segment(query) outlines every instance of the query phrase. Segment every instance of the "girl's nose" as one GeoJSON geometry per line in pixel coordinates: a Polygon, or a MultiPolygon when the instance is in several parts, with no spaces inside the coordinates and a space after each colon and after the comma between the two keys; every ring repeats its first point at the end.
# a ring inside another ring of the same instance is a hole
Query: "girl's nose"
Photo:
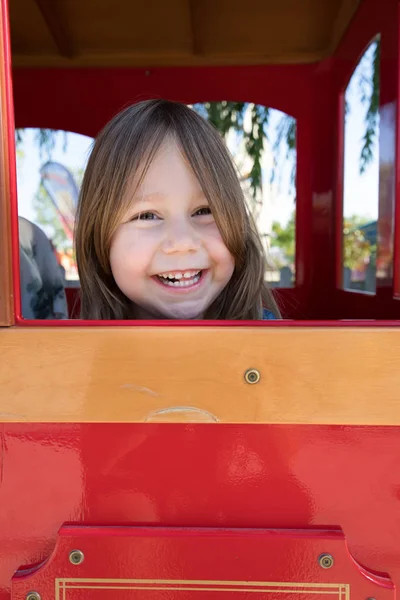
{"type": "Polygon", "coordinates": [[[162,246],[163,251],[167,254],[177,253],[194,252],[200,248],[200,240],[193,227],[189,222],[185,221],[184,222],[172,223],[168,226],[167,233],[162,246]]]}

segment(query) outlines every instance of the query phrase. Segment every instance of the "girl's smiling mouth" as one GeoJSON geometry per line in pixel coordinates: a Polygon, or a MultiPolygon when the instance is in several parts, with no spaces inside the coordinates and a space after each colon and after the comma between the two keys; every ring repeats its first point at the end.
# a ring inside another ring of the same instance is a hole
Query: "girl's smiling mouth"
{"type": "Polygon", "coordinates": [[[208,272],[208,269],[192,269],[194,270],[171,271],[158,274],[153,276],[152,279],[165,288],[176,291],[188,291],[198,287],[202,282],[206,273],[208,272]]]}

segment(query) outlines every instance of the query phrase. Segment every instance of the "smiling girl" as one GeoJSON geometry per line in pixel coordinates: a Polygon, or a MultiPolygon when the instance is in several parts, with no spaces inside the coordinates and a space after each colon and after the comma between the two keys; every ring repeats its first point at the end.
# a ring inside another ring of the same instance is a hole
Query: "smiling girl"
{"type": "Polygon", "coordinates": [[[279,319],[279,310],[265,282],[265,258],[261,242],[247,209],[238,177],[229,154],[222,139],[213,127],[186,105],[162,100],[150,100],[129,107],[114,118],[102,131],[97,138],[87,166],[80,194],[76,234],[76,252],[81,285],[82,319],[279,319]]]}

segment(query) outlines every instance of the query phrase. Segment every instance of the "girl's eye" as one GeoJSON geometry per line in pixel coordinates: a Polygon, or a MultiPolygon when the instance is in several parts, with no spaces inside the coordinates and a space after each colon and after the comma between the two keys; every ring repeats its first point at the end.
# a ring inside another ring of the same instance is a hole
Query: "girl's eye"
{"type": "Polygon", "coordinates": [[[155,220],[159,218],[154,212],[153,212],[147,211],[149,212],[144,212],[140,213],[134,217],[133,218],[132,220],[155,220]]]}
{"type": "Polygon", "coordinates": [[[202,207],[195,212],[193,216],[200,216],[213,214],[211,212],[211,209],[208,207],[202,207]]]}

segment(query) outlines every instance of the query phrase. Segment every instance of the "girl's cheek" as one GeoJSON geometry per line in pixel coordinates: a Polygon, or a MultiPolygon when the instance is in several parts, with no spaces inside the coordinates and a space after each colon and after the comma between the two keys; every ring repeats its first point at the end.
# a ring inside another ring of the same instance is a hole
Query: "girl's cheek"
{"type": "Polygon", "coordinates": [[[210,249],[219,254],[223,254],[230,253],[224,241],[218,228],[216,226],[209,230],[203,238],[204,242],[209,245],[210,249]]]}
{"type": "Polygon", "coordinates": [[[154,236],[150,235],[146,232],[136,230],[132,230],[128,232],[124,232],[116,242],[114,257],[122,267],[128,270],[140,271],[147,269],[152,261],[153,256],[157,247],[155,243],[154,236]]]}
{"type": "Polygon", "coordinates": [[[119,246],[125,250],[129,250],[131,251],[146,244],[147,236],[143,235],[143,231],[133,228],[126,228],[121,234],[118,241],[119,246]]]}
{"type": "Polygon", "coordinates": [[[221,234],[216,224],[214,223],[203,227],[199,232],[203,237],[205,239],[209,239],[213,240],[218,241],[223,244],[224,244],[221,234]]]}

